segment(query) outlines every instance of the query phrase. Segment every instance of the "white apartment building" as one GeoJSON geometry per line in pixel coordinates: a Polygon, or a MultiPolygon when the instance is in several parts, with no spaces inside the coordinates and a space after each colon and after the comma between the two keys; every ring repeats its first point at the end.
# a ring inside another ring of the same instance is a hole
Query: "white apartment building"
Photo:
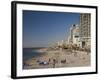
{"type": "Polygon", "coordinates": [[[77,44],[75,45],[80,46],[80,40],[79,29],[79,25],[74,25],[76,24],[72,25],[72,27],[70,29],[70,34],[68,38],[68,43],[71,44],[77,44]]]}
{"type": "Polygon", "coordinates": [[[76,44],[79,48],[80,44],[80,40],[79,29],[79,25],[76,25],[74,29],[73,30],[73,44],[76,44]]]}

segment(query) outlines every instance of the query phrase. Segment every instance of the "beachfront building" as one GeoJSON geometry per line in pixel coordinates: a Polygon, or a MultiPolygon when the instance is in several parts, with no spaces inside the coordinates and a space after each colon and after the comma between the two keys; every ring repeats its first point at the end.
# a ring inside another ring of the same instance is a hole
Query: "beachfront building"
{"type": "Polygon", "coordinates": [[[78,45],[76,46],[80,47],[80,40],[79,29],[79,25],[75,25],[75,28],[73,30],[73,41],[72,39],[73,43],[73,44],[78,45]]]}
{"type": "Polygon", "coordinates": [[[74,44],[78,46],[79,48],[80,44],[80,36],[79,31],[80,33],[79,29],[80,31],[79,26],[80,25],[74,25],[76,24],[72,25],[72,27],[70,29],[70,33],[68,37],[68,43],[74,45],[74,44]]]}
{"type": "Polygon", "coordinates": [[[72,25],[70,29],[69,35],[68,38],[68,43],[72,44],[73,42],[73,31],[75,27],[75,25],[72,25]]]}
{"type": "Polygon", "coordinates": [[[90,18],[91,20],[91,15],[88,13],[83,13],[81,14],[80,15],[80,35],[81,47],[83,48],[87,47],[90,48],[91,44],[91,33],[90,28],[91,24],[90,26],[91,23],[90,18]]]}

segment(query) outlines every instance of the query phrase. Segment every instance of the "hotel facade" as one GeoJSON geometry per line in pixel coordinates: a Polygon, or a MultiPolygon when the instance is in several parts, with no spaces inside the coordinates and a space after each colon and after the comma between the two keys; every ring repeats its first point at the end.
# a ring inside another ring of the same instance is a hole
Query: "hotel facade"
{"type": "Polygon", "coordinates": [[[86,47],[90,48],[91,46],[91,26],[90,28],[91,24],[91,15],[87,13],[83,13],[81,14],[80,15],[80,38],[81,46],[82,48],[86,47]]]}

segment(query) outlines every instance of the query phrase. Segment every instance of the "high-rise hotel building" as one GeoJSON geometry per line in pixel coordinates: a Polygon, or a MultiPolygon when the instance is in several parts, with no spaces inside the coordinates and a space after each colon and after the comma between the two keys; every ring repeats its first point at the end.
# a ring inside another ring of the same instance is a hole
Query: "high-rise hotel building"
{"type": "Polygon", "coordinates": [[[91,14],[87,13],[81,13],[80,16],[80,38],[81,46],[82,48],[86,47],[90,48],[91,46],[91,14]]]}

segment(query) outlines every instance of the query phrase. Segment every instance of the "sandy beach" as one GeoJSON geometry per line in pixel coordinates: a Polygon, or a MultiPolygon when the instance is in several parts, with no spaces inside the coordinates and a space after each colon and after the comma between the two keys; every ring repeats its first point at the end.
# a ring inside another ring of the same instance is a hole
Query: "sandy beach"
{"type": "Polygon", "coordinates": [[[41,52],[42,52],[42,55],[37,57],[34,57],[25,61],[26,66],[25,64],[23,67],[23,69],[34,69],[49,68],[53,68],[68,67],[77,67],[86,66],[90,66],[91,65],[90,58],[90,53],[86,54],[88,53],[84,51],[76,51],[64,50],[66,49],[62,50],[58,49],[60,50],[48,50],[44,48],[45,49],[40,49],[36,51],[41,52]],[[42,64],[38,63],[41,61],[46,63],[48,64],[42,64]]]}

